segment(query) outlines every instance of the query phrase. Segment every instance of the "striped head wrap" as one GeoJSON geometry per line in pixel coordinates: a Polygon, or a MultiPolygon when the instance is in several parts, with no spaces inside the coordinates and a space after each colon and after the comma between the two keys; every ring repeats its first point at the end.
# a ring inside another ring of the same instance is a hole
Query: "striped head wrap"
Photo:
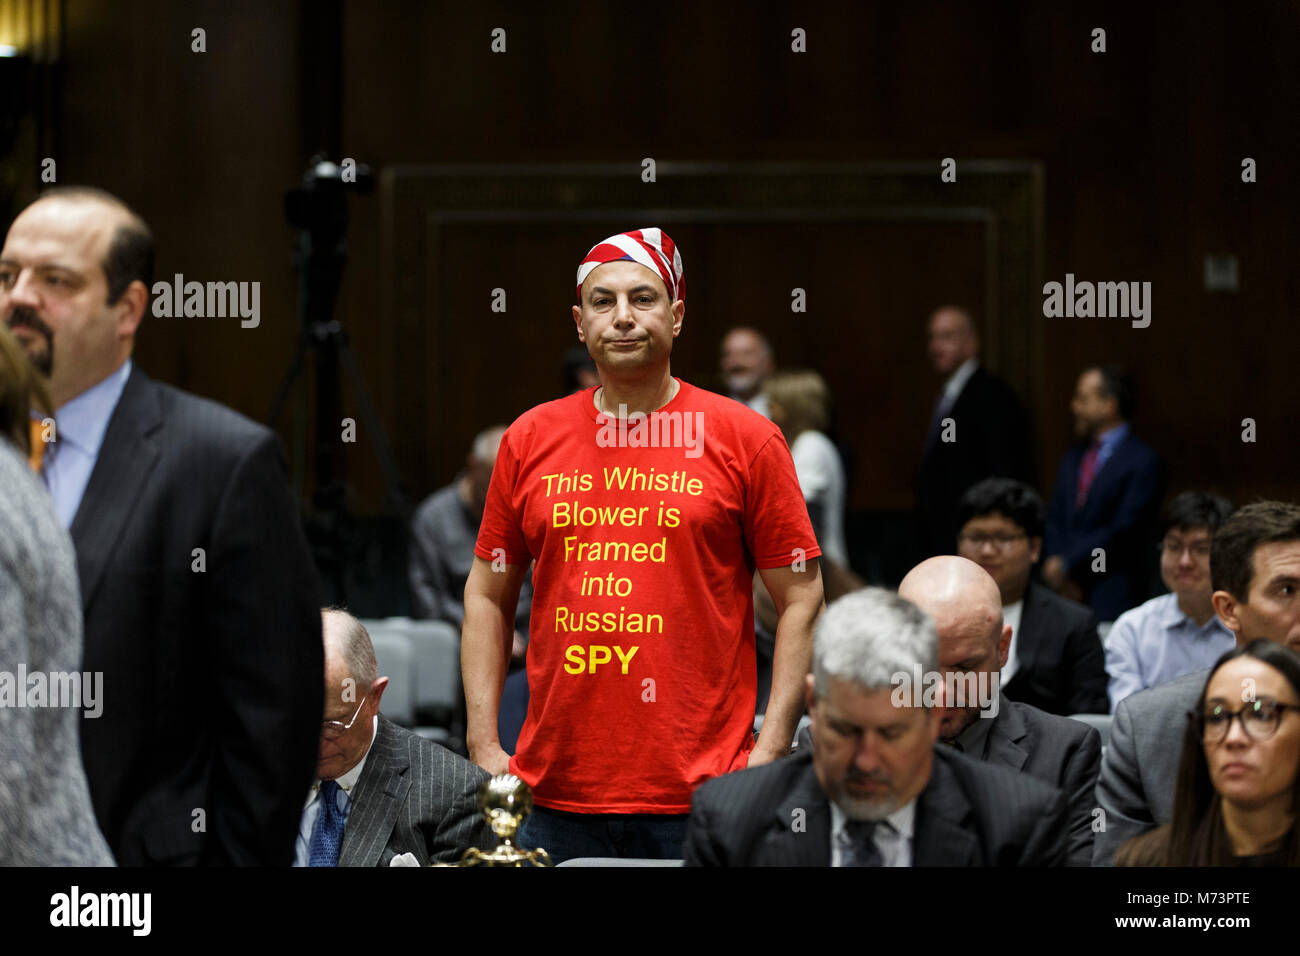
{"type": "Polygon", "coordinates": [[[608,262],[626,260],[641,264],[660,276],[667,288],[672,302],[684,298],[684,272],[681,257],[672,239],[659,228],[649,227],[611,236],[593,247],[579,265],[577,272],[577,297],[581,303],[581,288],[586,278],[599,266],[608,262]]]}

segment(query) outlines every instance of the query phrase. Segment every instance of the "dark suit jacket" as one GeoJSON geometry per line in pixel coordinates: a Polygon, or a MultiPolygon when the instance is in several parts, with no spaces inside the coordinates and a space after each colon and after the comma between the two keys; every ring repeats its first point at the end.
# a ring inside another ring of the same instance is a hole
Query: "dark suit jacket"
{"type": "Polygon", "coordinates": [[[215,403],[155,383],[133,368],[112,418],[70,533],[75,545],[85,619],[84,670],[104,672],[103,716],[81,721],[82,753],[98,822],[119,864],[233,864],[288,865],[292,860],[301,805],[313,778],[323,706],[323,652],[315,571],[286,480],[281,449],[274,433],[215,403]]]}
{"type": "Polygon", "coordinates": [[[1068,803],[1068,840],[1067,863],[1072,866],[1091,866],[1093,858],[1095,790],[1101,759],[1101,740],[1097,730],[1080,722],[1048,713],[1028,705],[1008,700],[1003,694],[998,714],[989,730],[987,762],[1029,775],[1062,791],[1068,803]]]}
{"type": "Polygon", "coordinates": [[[1094,850],[1094,866],[1112,866],[1116,850],[1127,840],[1171,821],[1187,712],[1195,708],[1210,672],[1203,669],[1126,697],[1116,708],[1109,741],[1098,779],[1096,799],[1105,816],[1106,829],[1097,834],[1094,850]]]}
{"type": "Polygon", "coordinates": [[[388,866],[395,855],[412,852],[423,867],[435,862],[457,862],[468,847],[490,848],[495,842],[477,805],[478,788],[489,778],[487,772],[439,745],[379,717],[377,733],[356,786],[340,852],[338,866],[388,866]]]}
{"type": "MultiPolygon", "coordinates": [[[[912,850],[914,866],[1061,865],[1065,862],[1068,821],[1065,797],[1060,791],[1033,778],[969,759],[942,745],[936,746],[930,780],[918,799],[912,850]]],[[[733,772],[704,783],[694,793],[684,848],[686,866],[829,866],[831,822],[829,803],[816,778],[811,752],[805,748],[788,757],[759,767],[733,772]]]]}
{"type": "Polygon", "coordinates": [[[1153,554],[1158,509],[1164,490],[1164,467],[1154,450],[1129,432],[1095,476],[1082,509],[1075,509],[1079,467],[1087,446],[1079,442],[1066,453],[1059,468],[1049,509],[1043,552],[1044,556],[1062,555],[1071,577],[1079,583],[1098,620],[1111,621],[1146,598],[1150,558],[1153,554]],[[1105,549],[1106,573],[1092,572],[1093,549],[1105,549]]]}
{"type": "Polygon", "coordinates": [[[955,441],[932,440],[925,449],[915,483],[916,514],[921,542],[926,555],[954,553],[957,533],[955,509],[962,494],[971,486],[988,477],[1001,476],[1033,483],[1029,424],[1021,403],[1010,387],[979,365],[969,378],[948,414],[955,422],[955,441]]]}
{"type": "Polygon", "coordinates": [[[1090,608],[1060,596],[1040,584],[1030,582],[1026,591],[1016,641],[1017,671],[1003,689],[1008,697],[1051,713],[1067,716],[1078,713],[1109,713],[1109,705],[1103,645],[1097,634],[1095,617],[1090,608]]]}

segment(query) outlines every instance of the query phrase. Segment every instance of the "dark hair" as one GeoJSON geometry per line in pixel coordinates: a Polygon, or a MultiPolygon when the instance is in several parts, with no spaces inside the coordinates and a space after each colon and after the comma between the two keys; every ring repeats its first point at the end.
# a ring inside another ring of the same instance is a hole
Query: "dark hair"
{"type": "Polygon", "coordinates": [[[566,394],[571,394],[579,388],[578,373],[584,369],[596,370],[596,363],[591,357],[585,345],[576,345],[566,351],[563,363],[564,386],[566,394]]]}
{"type": "Polygon", "coordinates": [[[1085,371],[1097,371],[1101,377],[1100,394],[1104,397],[1116,399],[1120,417],[1126,421],[1131,420],[1136,410],[1136,387],[1133,378],[1123,367],[1116,364],[1106,364],[1091,367],[1085,371]]]}
{"type": "Polygon", "coordinates": [[[962,495],[957,508],[957,527],[959,531],[969,520],[994,514],[999,514],[1016,524],[1031,538],[1042,537],[1044,531],[1046,512],[1043,500],[1033,488],[1022,482],[1006,478],[993,477],[983,480],[972,486],[962,495]]]}
{"type": "Polygon", "coordinates": [[[31,364],[26,354],[6,325],[0,321],[0,441],[8,440],[26,456],[31,454],[30,410],[37,408],[49,414],[53,411],[49,397],[40,375],[31,364]]]}
{"type": "Polygon", "coordinates": [[[1183,529],[1187,530],[1205,528],[1213,536],[1233,512],[1233,504],[1223,497],[1207,492],[1189,490],[1176,495],[1166,506],[1162,514],[1159,537],[1164,537],[1170,530],[1183,529]]]}
{"type": "MultiPolygon", "coordinates": [[[[1233,848],[1223,823],[1222,799],[1213,786],[1204,747],[1202,725],[1199,717],[1212,677],[1224,664],[1241,657],[1252,657],[1272,667],[1283,675],[1296,694],[1300,697],[1300,657],[1282,645],[1263,639],[1255,639],[1224,654],[1214,664],[1196,703],[1197,712],[1188,715],[1168,837],[1165,864],[1175,866],[1220,866],[1233,864],[1233,848]]],[[[1291,827],[1278,848],[1284,857],[1285,865],[1300,865],[1300,773],[1292,782],[1291,827]]]]}
{"type": "Polygon", "coordinates": [[[118,225],[111,238],[102,266],[106,279],[108,304],[117,303],[131,283],[138,280],[144,284],[147,296],[152,289],[154,265],[153,239],[150,229],[141,217],[124,202],[105,190],[86,186],[67,185],[51,187],[40,194],[37,201],[48,199],[60,199],[72,201],[93,201],[114,207],[125,214],[126,221],[118,225]]]}
{"type": "Polygon", "coordinates": [[[1215,533],[1211,548],[1210,568],[1212,587],[1217,591],[1225,591],[1241,602],[1247,602],[1253,574],[1253,555],[1260,544],[1300,540],[1300,506],[1279,501],[1260,501],[1242,507],[1232,514],[1215,533]]]}

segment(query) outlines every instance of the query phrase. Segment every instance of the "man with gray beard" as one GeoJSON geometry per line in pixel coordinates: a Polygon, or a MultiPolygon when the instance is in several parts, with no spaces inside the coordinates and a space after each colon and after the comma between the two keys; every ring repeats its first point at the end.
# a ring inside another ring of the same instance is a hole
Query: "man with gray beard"
{"type": "Polygon", "coordinates": [[[999,675],[1007,657],[1012,629],[1003,623],[1000,591],[996,582],[982,567],[963,557],[945,556],[928,559],[915,567],[900,583],[898,595],[915,603],[935,623],[939,642],[938,662],[945,698],[940,718],[939,740],[975,759],[1027,774],[1063,791],[1069,803],[1068,865],[1090,867],[1093,851],[1094,790],[1100,766],[1101,740],[1097,730],[1077,720],[1048,713],[1030,705],[1008,699],[999,689],[999,675]],[[945,699],[954,690],[966,699],[945,699]]]}
{"type": "Polygon", "coordinates": [[[939,668],[939,640],[933,624],[914,604],[881,588],[863,588],[833,603],[819,621],[815,636],[813,673],[806,678],[806,698],[812,719],[813,745],[779,761],[712,779],[695,790],[685,845],[687,866],[919,866],[1060,865],[1065,862],[1067,813],[1064,795],[1041,781],[968,758],[947,747],[935,747],[943,711],[904,686],[916,668],[931,674],[939,668]]]}

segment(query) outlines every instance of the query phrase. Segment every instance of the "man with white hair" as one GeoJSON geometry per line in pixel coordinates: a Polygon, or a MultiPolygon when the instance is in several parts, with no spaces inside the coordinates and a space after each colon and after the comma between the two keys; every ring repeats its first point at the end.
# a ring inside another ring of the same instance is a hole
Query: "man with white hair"
{"type": "Polygon", "coordinates": [[[765,417],[771,418],[768,398],[762,387],[775,370],[774,352],[766,337],[755,329],[746,327],[737,327],[730,330],[722,340],[719,359],[720,375],[729,397],[741,402],[765,417]]]}
{"type": "Polygon", "coordinates": [[[775,763],[726,775],[704,784],[694,794],[685,847],[686,865],[725,866],[905,866],[1062,865],[1065,861],[1066,805],[1061,792],[1037,780],[964,757],[947,747],[935,747],[943,711],[913,678],[917,674],[935,675],[939,665],[939,642],[933,623],[912,603],[880,588],[865,588],[831,604],[816,629],[813,673],[806,678],[806,695],[813,726],[813,746],[775,763]]]}
{"type": "Polygon", "coordinates": [[[1029,775],[1065,792],[1069,803],[1069,865],[1090,867],[1093,853],[1094,792],[1102,755],[1099,731],[1083,723],[1007,698],[999,688],[999,675],[1006,662],[1012,629],[1003,622],[1001,594],[996,580],[977,563],[956,555],[928,559],[911,570],[899,585],[899,596],[915,603],[935,623],[939,641],[939,667],[946,696],[940,718],[939,740],[973,758],[1029,775]],[[949,687],[964,700],[946,699],[949,687]]]}
{"type": "Polygon", "coordinates": [[[321,613],[325,658],[325,716],[320,731],[317,776],[301,813],[294,866],[391,866],[394,857],[409,855],[420,865],[456,862],[470,846],[486,850],[493,842],[477,803],[478,788],[489,778],[486,773],[458,755],[387,720],[378,713],[388,677],[379,675],[373,644],[362,623],[345,611],[330,608],[321,613]]]}

